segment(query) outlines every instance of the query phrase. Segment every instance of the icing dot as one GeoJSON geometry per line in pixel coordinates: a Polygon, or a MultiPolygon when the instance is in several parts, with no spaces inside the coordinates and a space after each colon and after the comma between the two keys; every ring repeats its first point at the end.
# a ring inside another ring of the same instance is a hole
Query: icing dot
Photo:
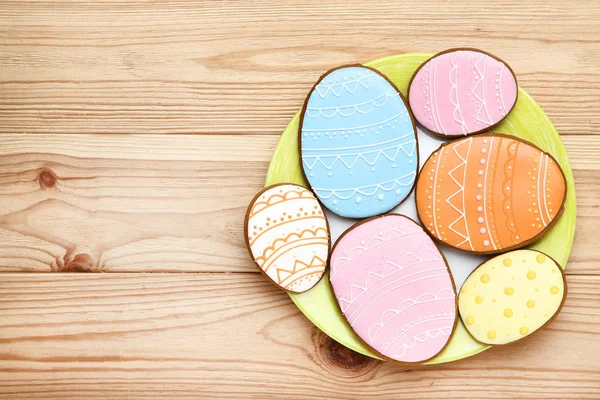
{"type": "Polygon", "coordinates": [[[524,327],[521,327],[519,331],[522,335],[526,335],[529,331],[529,330],[526,326],[522,326],[524,327]]]}
{"type": "Polygon", "coordinates": [[[490,244],[489,240],[484,240],[483,244],[485,245],[483,246],[489,246],[490,244]]]}
{"type": "Polygon", "coordinates": [[[560,289],[556,286],[552,286],[550,290],[550,293],[554,295],[558,294],[559,290],[560,289]]]}
{"type": "Polygon", "coordinates": [[[361,197],[357,197],[355,200],[356,203],[359,203],[363,200],[362,199],[361,197]]]}
{"type": "Polygon", "coordinates": [[[483,223],[484,222],[484,218],[482,217],[478,217],[477,221],[480,223],[483,223]]]}
{"type": "Polygon", "coordinates": [[[477,304],[481,304],[483,301],[483,296],[479,295],[477,297],[476,295],[475,301],[477,304]]]}
{"type": "Polygon", "coordinates": [[[487,335],[489,339],[495,339],[496,337],[496,332],[492,330],[488,331],[487,335]]]}
{"type": "Polygon", "coordinates": [[[540,254],[536,257],[536,261],[541,264],[542,262],[543,264],[546,260],[546,256],[542,254],[540,254]]]}
{"type": "Polygon", "coordinates": [[[401,194],[401,190],[399,189],[397,189],[395,193],[396,195],[400,195],[401,194]]]}
{"type": "Polygon", "coordinates": [[[507,318],[511,318],[513,316],[513,312],[511,308],[506,308],[504,311],[504,316],[507,318]]]}
{"type": "Polygon", "coordinates": [[[336,199],[335,198],[332,202],[333,205],[337,205],[338,204],[338,200],[336,199]]]}
{"type": "Polygon", "coordinates": [[[485,234],[486,232],[486,228],[482,228],[484,227],[480,228],[480,232],[481,234],[485,234]]]}
{"type": "Polygon", "coordinates": [[[484,172],[483,170],[479,170],[478,173],[479,176],[481,176],[485,173],[484,172]]]}
{"type": "Polygon", "coordinates": [[[483,209],[483,207],[482,206],[478,206],[477,209],[477,211],[482,211],[483,209]]]}
{"type": "Polygon", "coordinates": [[[533,308],[535,305],[535,301],[533,300],[528,300],[527,303],[526,302],[528,308],[533,308]]]}
{"type": "Polygon", "coordinates": [[[508,287],[504,289],[504,293],[509,296],[512,296],[514,293],[514,289],[512,287],[508,287]]]}
{"type": "Polygon", "coordinates": [[[476,187],[481,189],[483,185],[480,183],[479,183],[476,185],[478,186],[476,187]]]}
{"type": "Polygon", "coordinates": [[[530,281],[531,280],[535,279],[536,275],[535,271],[530,270],[529,272],[528,270],[527,277],[530,281]]]}
{"type": "MultiPolygon", "coordinates": [[[[332,176],[332,172],[328,172],[328,176],[332,176]]],[[[312,176],[312,173],[311,174],[312,176]]]]}
{"type": "Polygon", "coordinates": [[[466,319],[466,323],[469,325],[472,325],[474,322],[474,317],[470,316],[469,315],[466,319]]]}
{"type": "Polygon", "coordinates": [[[481,153],[486,153],[487,151],[487,149],[486,148],[482,148],[481,151],[481,153]]]}
{"type": "Polygon", "coordinates": [[[483,158],[481,159],[480,160],[480,164],[485,164],[486,160],[483,158]]]}
{"type": "Polygon", "coordinates": [[[487,274],[483,274],[480,279],[482,283],[488,283],[490,280],[490,276],[487,274]]]}
{"type": "Polygon", "coordinates": [[[383,194],[379,194],[378,197],[379,200],[383,200],[384,199],[384,195],[383,194]]]}
{"type": "Polygon", "coordinates": [[[481,200],[482,198],[482,196],[481,195],[477,195],[476,198],[477,200],[481,200]]]}
{"type": "Polygon", "coordinates": [[[503,261],[503,265],[507,267],[511,266],[512,264],[512,259],[508,258],[505,258],[503,261]]]}

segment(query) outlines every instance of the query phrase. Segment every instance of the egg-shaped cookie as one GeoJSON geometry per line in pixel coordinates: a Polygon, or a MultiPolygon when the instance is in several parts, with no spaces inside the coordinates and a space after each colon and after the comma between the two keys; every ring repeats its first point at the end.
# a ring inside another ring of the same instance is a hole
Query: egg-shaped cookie
{"type": "Polygon", "coordinates": [[[523,249],[496,256],[480,265],[467,279],[460,290],[458,303],[461,318],[468,331],[476,340],[489,345],[503,345],[523,339],[547,325],[559,312],[566,298],[567,286],[563,270],[553,259],[541,252],[523,249]]]}
{"type": "Polygon", "coordinates": [[[334,213],[344,217],[363,218],[381,214],[394,208],[408,196],[413,188],[419,162],[416,128],[404,99],[396,87],[384,76],[375,70],[361,65],[352,65],[334,69],[322,76],[307,97],[301,115],[299,138],[302,169],[312,189],[322,204],[334,213]]]}
{"type": "Polygon", "coordinates": [[[412,111],[418,122],[431,132],[446,137],[461,136],[483,132],[496,125],[506,117],[517,102],[518,91],[516,77],[508,65],[500,59],[483,51],[474,49],[451,49],[437,54],[425,62],[414,74],[409,85],[408,99],[412,111]]]}
{"type": "Polygon", "coordinates": [[[446,143],[433,153],[423,166],[416,186],[416,202],[418,214],[424,226],[433,237],[450,246],[470,252],[491,254],[518,248],[536,240],[548,230],[562,213],[566,194],[566,181],[560,166],[553,157],[530,143],[512,136],[496,134],[480,134],[446,143]]]}
{"type": "Polygon", "coordinates": [[[330,282],[342,313],[361,340],[377,354],[387,360],[407,364],[422,363],[435,357],[446,347],[456,326],[457,318],[455,286],[444,257],[433,241],[419,225],[409,218],[399,214],[389,214],[363,221],[348,229],[335,243],[330,262],[330,282]]]}
{"type": "Polygon", "coordinates": [[[251,257],[261,272],[280,288],[293,292],[304,292],[317,284],[324,274],[328,259],[330,243],[329,227],[323,210],[311,191],[293,184],[279,184],[266,188],[258,193],[249,206],[245,220],[245,238],[251,257]]]}

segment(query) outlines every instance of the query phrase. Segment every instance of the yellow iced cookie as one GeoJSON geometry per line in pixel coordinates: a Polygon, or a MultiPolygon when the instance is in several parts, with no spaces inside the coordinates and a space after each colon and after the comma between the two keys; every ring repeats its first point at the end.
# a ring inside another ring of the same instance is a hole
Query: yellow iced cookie
{"type": "Polygon", "coordinates": [[[566,281],[562,268],[549,256],[534,250],[517,250],[494,257],[483,263],[468,277],[460,291],[458,303],[460,316],[470,334],[478,341],[491,345],[503,345],[522,339],[548,324],[560,311],[567,293],[566,281]]]}

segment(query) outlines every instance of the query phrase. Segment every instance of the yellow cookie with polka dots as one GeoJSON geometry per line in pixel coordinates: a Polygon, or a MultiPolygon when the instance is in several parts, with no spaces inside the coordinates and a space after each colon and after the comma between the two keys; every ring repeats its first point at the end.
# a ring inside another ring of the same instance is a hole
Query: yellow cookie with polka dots
{"type": "Polygon", "coordinates": [[[562,307],[567,293],[566,279],[562,268],[550,257],[538,251],[524,249],[506,253],[493,258],[481,264],[466,280],[459,293],[458,305],[461,318],[468,331],[476,340],[489,345],[504,345],[525,338],[546,325],[553,320],[562,307]]]}

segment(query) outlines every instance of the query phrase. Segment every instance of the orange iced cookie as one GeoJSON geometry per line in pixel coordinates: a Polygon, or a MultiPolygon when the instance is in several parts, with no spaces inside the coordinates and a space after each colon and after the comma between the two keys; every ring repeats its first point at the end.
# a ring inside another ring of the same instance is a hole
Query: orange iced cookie
{"type": "Polygon", "coordinates": [[[478,253],[495,253],[521,247],[536,240],[555,223],[562,212],[566,195],[566,180],[560,167],[554,158],[530,143],[512,136],[496,134],[482,134],[446,143],[433,153],[422,168],[417,184],[416,199],[418,214],[424,226],[433,237],[452,247],[478,253]]]}

